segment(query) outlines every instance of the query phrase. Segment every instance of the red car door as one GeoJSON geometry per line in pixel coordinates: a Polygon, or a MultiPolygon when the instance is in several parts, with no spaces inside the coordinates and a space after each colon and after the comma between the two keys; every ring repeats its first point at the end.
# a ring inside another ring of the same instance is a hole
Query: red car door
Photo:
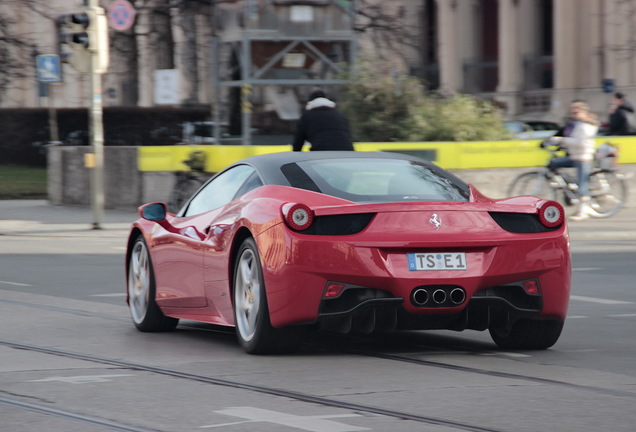
{"type": "Polygon", "coordinates": [[[158,226],[155,236],[155,246],[152,253],[157,290],[156,297],[158,304],[162,306],[175,307],[195,308],[208,306],[205,294],[204,283],[204,255],[206,248],[204,243],[209,222],[214,216],[210,212],[191,217],[183,218],[176,218],[171,221],[178,233],[169,232],[158,226]]]}

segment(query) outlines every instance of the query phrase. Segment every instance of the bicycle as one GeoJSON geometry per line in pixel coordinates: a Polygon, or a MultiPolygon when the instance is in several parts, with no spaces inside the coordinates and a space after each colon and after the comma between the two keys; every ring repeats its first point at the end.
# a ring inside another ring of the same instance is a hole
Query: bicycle
{"type": "Polygon", "coordinates": [[[199,151],[195,151],[190,154],[188,159],[182,162],[192,170],[190,171],[179,171],[175,172],[175,183],[168,202],[168,210],[177,213],[187,201],[206,181],[209,176],[204,173],[205,163],[205,153],[199,151]]]}
{"type": "MultiPolygon", "coordinates": [[[[618,148],[606,142],[596,150],[594,167],[589,177],[590,199],[590,205],[593,211],[591,217],[606,218],[615,215],[625,204],[627,197],[627,187],[625,175],[619,172],[616,166],[616,162],[618,155],[618,148]]],[[[531,195],[546,199],[557,200],[568,206],[579,204],[578,189],[575,174],[569,168],[561,168],[554,170],[545,167],[521,174],[513,180],[508,190],[508,196],[531,195]]],[[[558,149],[545,147],[551,154],[551,159],[559,156],[558,149]]]]}

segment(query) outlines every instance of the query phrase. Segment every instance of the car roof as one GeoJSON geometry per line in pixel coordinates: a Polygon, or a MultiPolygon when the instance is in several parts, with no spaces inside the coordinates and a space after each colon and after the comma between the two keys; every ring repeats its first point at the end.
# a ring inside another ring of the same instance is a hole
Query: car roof
{"type": "Polygon", "coordinates": [[[394,152],[368,152],[346,151],[328,151],[310,152],[312,151],[300,152],[289,151],[287,152],[274,153],[252,156],[236,162],[226,169],[237,165],[246,164],[251,166],[257,170],[266,184],[290,185],[288,181],[281,170],[282,166],[289,164],[307,161],[331,159],[353,158],[358,159],[392,159],[416,161],[423,164],[428,165],[433,169],[441,169],[428,161],[417,157],[405,154],[394,152]]]}

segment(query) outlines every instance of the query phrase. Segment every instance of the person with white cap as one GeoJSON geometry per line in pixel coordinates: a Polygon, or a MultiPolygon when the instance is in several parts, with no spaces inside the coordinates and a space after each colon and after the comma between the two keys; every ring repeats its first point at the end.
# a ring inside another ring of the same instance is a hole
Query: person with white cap
{"type": "Polygon", "coordinates": [[[350,150],[354,150],[348,120],[342,112],[336,109],[336,104],[327,98],[323,90],[316,90],[310,94],[306,108],[299,121],[292,146],[294,151],[301,151],[306,141],[311,144],[310,151],[350,150]]]}

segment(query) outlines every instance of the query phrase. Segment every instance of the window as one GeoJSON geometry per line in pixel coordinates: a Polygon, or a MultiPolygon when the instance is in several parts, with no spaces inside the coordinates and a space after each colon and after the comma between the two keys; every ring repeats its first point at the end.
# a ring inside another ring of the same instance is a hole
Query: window
{"type": "Polygon", "coordinates": [[[237,197],[263,184],[253,168],[247,165],[239,165],[220,174],[211,181],[192,199],[184,213],[183,216],[190,216],[206,212],[222,206],[230,202],[237,197]]]}
{"type": "Polygon", "coordinates": [[[283,171],[293,187],[313,190],[356,202],[390,202],[413,201],[467,201],[470,193],[467,185],[451,174],[439,169],[433,165],[413,161],[389,159],[370,159],[364,160],[340,159],[335,161],[331,160],[305,161],[297,164],[303,171],[304,177],[288,169],[283,171]],[[304,178],[311,179],[312,187],[308,187],[309,182],[304,178]]]}

